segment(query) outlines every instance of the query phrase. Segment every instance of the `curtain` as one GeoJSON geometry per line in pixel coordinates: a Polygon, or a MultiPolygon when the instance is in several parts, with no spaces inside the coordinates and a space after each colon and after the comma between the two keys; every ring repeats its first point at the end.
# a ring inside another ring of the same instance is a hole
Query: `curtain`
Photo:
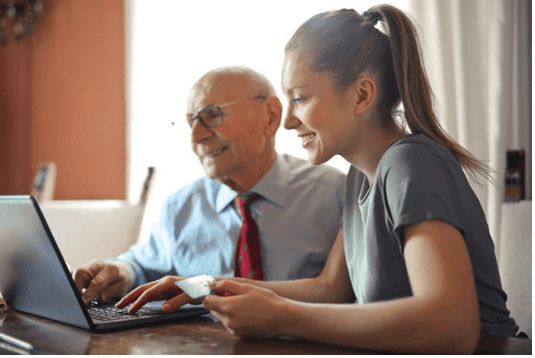
{"type": "Polygon", "coordinates": [[[500,246],[501,206],[503,202],[504,182],[507,150],[522,149],[526,151],[526,195],[531,200],[531,40],[531,1],[523,0],[411,0],[409,12],[419,26],[425,64],[436,99],[436,107],[444,128],[456,141],[493,169],[492,176],[495,183],[490,183],[483,178],[471,179],[471,183],[485,211],[493,239],[498,251],[500,246]]]}

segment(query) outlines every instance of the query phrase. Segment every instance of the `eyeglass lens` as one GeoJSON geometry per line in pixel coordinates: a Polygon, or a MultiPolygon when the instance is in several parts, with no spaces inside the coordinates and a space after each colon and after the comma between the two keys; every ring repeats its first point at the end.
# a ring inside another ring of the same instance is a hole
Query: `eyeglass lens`
{"type": "Polygon", "coordinates": [[[200,110],[196,116],[188,116],[188,122],[191,127],[195,119],[199,119],[205,126],[209,128],[213,127],[217,125],[221,122],[221,114],[220,110],[218,106],[214,104],[211,104],[204,107],[200,110]]]}

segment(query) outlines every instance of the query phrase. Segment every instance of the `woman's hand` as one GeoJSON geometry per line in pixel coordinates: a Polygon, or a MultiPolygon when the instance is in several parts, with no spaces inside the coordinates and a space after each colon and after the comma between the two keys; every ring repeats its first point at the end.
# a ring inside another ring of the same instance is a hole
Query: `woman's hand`
{"type": "Polygon", "coordinates": [[[200,304],[202,300],[193,300],[178,287],[175,282],[185,278],[178,276],[167,276],[162,279],[145,284],[138,287],[122,298],[116,305],[117,308],[121,309],[132,303],[131,307],[128,311],[131,315],[136,312],[144,305],[149,302],[154,301],[167,300],[162,306],[162,310],[167,313],[175,311],[185,304],[188,303],[200,304]]]}
{"type": "Polygon", "coordinates": [[[210,310],[213,315],[234,335],[241,337],[259,337],[266,338],[281,335],[285,322],[288,317],[286,308],[290,300],[279,296],[270,290],[243,283],[223,279],[208,285],[213,290],[218,294],[206,296],[203,301],[203,305],[210,310]]]}

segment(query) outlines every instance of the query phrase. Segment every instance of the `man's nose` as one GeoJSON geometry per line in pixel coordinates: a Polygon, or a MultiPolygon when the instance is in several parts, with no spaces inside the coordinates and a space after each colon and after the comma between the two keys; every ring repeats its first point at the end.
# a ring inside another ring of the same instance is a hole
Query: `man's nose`
{"type": "Polygon", "coordinates": [[[202,122],[198,119],[194,121],[193,122],[191,128],[191,138],[192,142],[199,142],[206,138],[210,137],[213,133],[211,129],[207,128],[200,123],[202,122]]]}

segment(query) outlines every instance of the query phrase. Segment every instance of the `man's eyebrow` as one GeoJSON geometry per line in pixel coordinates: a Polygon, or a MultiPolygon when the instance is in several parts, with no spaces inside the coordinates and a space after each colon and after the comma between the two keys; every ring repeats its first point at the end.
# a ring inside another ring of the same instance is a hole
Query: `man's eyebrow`
{"type": "Polygon", "coordinates": [[[198,114],[198,111],[204,107],[210,104],[215,104],[213,103],[209,103],[201,105],[198,106],[197,110],[195,110],[196,104],[199,102],[197,102],[193,104],[193,107],[189,107],[187,113],[185,114],[188,115],[194,115],[198,114]]]}

